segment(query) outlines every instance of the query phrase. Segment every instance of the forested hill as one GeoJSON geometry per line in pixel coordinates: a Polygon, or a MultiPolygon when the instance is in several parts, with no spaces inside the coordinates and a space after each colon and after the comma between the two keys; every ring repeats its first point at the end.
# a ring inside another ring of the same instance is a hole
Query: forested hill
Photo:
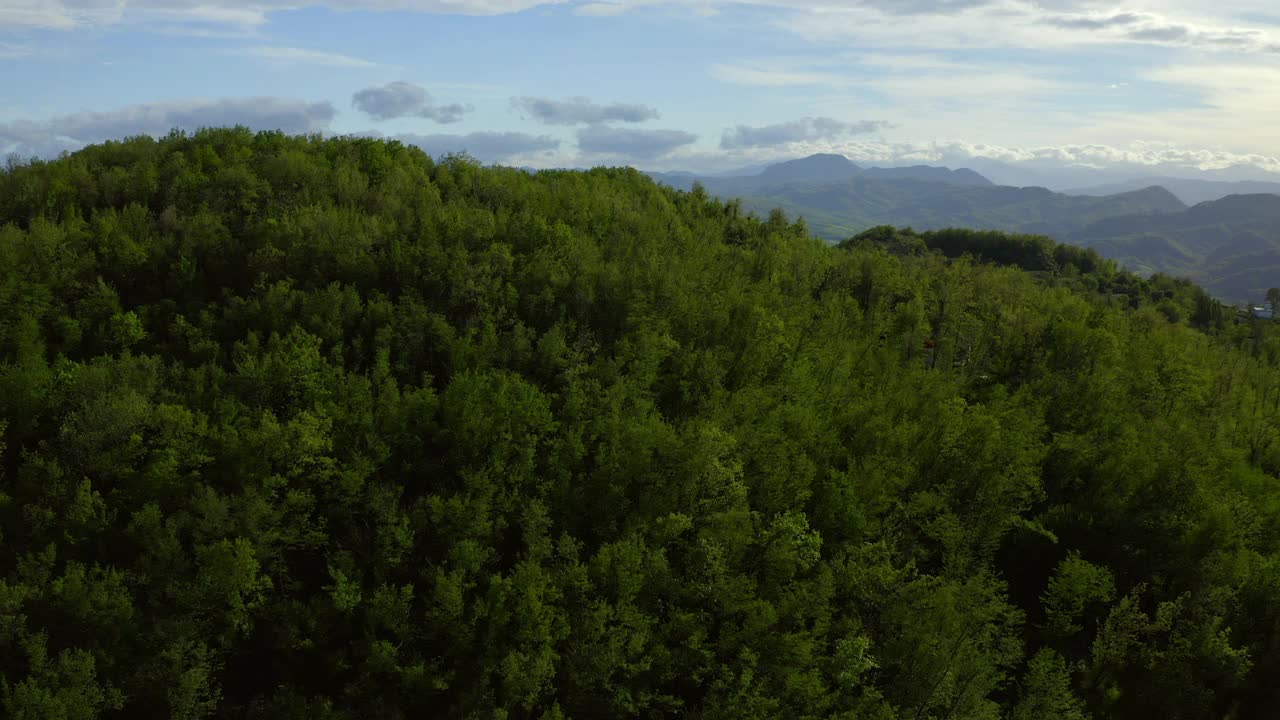
{"type": "Polygon", "coordinates": [[[1126,275],[1091,252],[995,233],[902,233],[883,227],[833,248],[778,212],[758,220],[734,204],[658,186],[635,170],[525,173],[367,139],[296,138],[230,129],[93,146],[56,162],[10,167],[0,177],[0,713],[13,718],[469,718],[1190,719],[1271,717],[1280,702],[1280,342],[1272,323],[1233,317],[1190,284],[1126,275]]]}

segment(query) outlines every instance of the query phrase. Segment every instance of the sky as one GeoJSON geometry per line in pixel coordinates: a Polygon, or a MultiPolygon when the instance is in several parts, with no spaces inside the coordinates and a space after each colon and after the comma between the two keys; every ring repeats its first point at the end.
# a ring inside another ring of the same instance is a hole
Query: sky
{"type": "Polygon", "coordinates": [[[400,0],[0,0],[0,154],[47,156],[108,139],[225,124],[300,132],[384,136],[420,145],[435,155],[464,150],[484,161],[541,168],[626,164],[654,170],[728,171],[818,152],[838,152],[866,165],[942,164],[1058,173],[1085,172],[1275,179],[1280,170],[1280,3],[1266,0],[400,0]]]}

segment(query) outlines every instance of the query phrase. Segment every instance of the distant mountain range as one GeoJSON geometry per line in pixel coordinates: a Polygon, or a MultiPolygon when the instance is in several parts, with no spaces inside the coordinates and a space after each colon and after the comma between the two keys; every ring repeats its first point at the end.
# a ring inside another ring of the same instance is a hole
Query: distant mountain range
{"type": "MultiPolygon", "coordinates": [[[[1155,185],[1165,186],[1189,204],[1214,199],[1243,191],[1231,188],[1232,183],[1257,181],[1280,184],[1280,173],[1269,172],[1257,166],[1241,165],[1212,169],[1199,169],[1171,164],[1147,166],[1120,163],[1102,167],[1064,164],[1057,160],[1007,162],[986,157],[948,157],[936,163],[953,167],[967,167],[980,173],[997,184],[1016,186],[1040,186],[1068,194],[1096,194],[1093,189],[1113,187],[1115,192],[1155,185]],[[1216,197],[1183,197],[1179,188],[1169,187],[1167,183],[1176,183],[1182,180],[1202,181],[1222,184],[1216,197]]],[[[736,174],[756,174],[759,169],[736,174]]]]}
{"type": "Polygon", "coordinates": [[[876,225],[894,225],[924,230],[961,227],[1041,234],[1066,242],[1092,247],[1138,272],[1158,272],[1189,277],[1225,300],[1260,300],[1268,287],[1280,286],[1280,183],[1237,183],[1156,178],[1082,190],[1075,194],[1057,193],[1041,187],[998,186],[974,170],[924,166],[864,169],[841,155],[821,154],[768,166],[756,174],[728,177],[698,176],[687,173],[648,173],[660,182],[688,190],[697,181],[715,196],[740,198],[745,208],[763,215],[775,207],[805,218],[814,232],[834,242],[876,225]],[[1230,194],[1229,190],[1248,190],[1249,194],[1230,194]]]}
{"type": "Polygon", "coordinates": [[[1219,181],[1165,177],[1147,177],[1089,187],[1063,190],[1064,194],[1098,196],[1109,195],[1151,186],[1159,186],[1168,190],[1189,205],[1218,200],[1231,195],[1256,194],[1280,194],[1280,182],[1250,181],[1219,181]]]}
{"type": "Polygon", "coordinates": [[[1198,204],[1181,212],[1152,216],[1120,216],[1101,220],[1062,237],[1064,241],[1091,247],[1138,272],[1159,272],[1190,277],[1214,294],[1229,300],[1261,300],[1267,288],[1280,286],[1280,194],[1248,194],[1231,196],[1198,204]]]}
{"type": "Polygon", "coordinates": [[[946,168],[920,165],[907,167],[862,168],[841,155],[820,154],[767,166],[757,174],[734,176],[702,176],[692,173],[648,173],[654,179],[681,189],[690,189],[696,180],[716,194],[755,194],[773,189],[782,189],[796,185],[817,185],[847,181],[869,181],[910,180],[967,187],[991,187],[993,183],[978,173],[968,169],[953,170],[946,168]]]}

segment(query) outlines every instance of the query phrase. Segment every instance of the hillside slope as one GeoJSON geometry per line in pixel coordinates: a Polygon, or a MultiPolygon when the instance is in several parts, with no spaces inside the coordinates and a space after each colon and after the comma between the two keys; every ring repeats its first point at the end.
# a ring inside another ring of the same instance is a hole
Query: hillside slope
{"type": "Polygon", "coordinates": [[[1220,200],[1199,204],[1182,212],[1153,217],[1113,217],[1073,230],[1065,230],[1059,234],[1060,238],[1096,249],[1104,255],[1117,259],[1135,271],[1173,273],[1191,278],[1219,296],[1234,300],[1262,301],[1268,288],[1280,286],[1280,196],[1267,194],[1229,196],[1220,200]]]}
{"type": "Polygon", "coordinates": [[[93,146],[64,159],[0,171],[0,715],[18,718],[725,718],[1262,718],[1280,704],[1280,405],[1280,340],[1273,324],[1233,318],[1192,285],[1123,273],[1092,252],[997,233],[916,235],[883,228],[833,248],[778,212],[758,220],[738,205],[662,187],[632,169],[529,173],[431,157],[390,141],[290,137],[230,129],[93,146]]]}

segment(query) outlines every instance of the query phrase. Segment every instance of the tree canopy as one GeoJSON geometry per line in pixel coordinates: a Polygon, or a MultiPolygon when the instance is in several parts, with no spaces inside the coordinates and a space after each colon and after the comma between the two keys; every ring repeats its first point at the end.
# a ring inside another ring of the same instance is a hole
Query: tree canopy
{"type": "Polygon", "coordinates": [[[1268,717],[1280,700],[1280,337],[1273,322],[1235,315],[1188,282],[1130,275],[1094,254],[1033,237],[879,228],[833,248],[778,211],[761,219],[699,191],[677,192],[628,169],[525,173],[373,139],[297,137],[232,128],[106,143],[51,162],[14,163],[0,174],[0,715],[15,718],[568,718],[1023,719],[1268,717]]]}

